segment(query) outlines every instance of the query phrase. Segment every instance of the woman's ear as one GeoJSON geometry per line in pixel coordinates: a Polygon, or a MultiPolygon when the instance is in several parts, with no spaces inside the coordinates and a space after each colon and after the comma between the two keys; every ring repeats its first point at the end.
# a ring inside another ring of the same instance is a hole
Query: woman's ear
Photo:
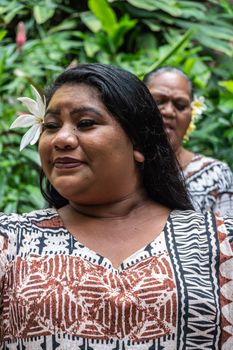
{"type": "Polygon", "coordinates": [[[139,151],[134,149],[134,158],[136,162],[143,163],[145,159],[144,155],[139,151]]]}

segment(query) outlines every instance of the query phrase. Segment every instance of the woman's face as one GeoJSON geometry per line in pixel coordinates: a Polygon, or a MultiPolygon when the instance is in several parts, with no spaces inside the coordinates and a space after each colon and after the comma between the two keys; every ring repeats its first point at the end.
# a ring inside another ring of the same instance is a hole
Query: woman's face
{"type": "Polygon", "coordinates": [[[70,201],[82,204],[99,204],[114,201],[126,196],[138,187],[139,177],[132,143],[119,124],[108,111],[98,96],[97,90],[85,84],[77,85],[64,85],[55,92],[48,106],[45,118],[44,127],[39,144],[39,151],[43,169],[47,178],[56,190],[64,197],[70,201]]]}
{"type": "Polygon", "coordinates": [[[165,131],[168,136],[174,151],[177,151],[181,145],[184,136],[191,120],[192,113],[191,106],[191,99],[189,86],[188,82],[184,77],[179,74],[175,72],[163,72],[157,76],[150,78],[149,82],[147,85],[151,93],[159,108],[164,121],[165,131]]]}

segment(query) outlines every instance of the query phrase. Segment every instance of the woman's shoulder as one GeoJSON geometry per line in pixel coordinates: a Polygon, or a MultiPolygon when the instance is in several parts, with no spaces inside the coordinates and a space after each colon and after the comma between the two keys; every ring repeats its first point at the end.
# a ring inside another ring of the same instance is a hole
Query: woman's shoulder
{"type": "Polygon", "coordinates": [[[194,210],[175,210],[171,212],[170,219],[174,227],[183,227],[184,231],[187,227],[192,228],[195,230],[200,229],[201,232],[205,226],[205,228],[209,227],[213,230],[217,230],[224,227],[225,232],[233,234],[233,212],[228,211],[227,215],[221,216],[216,214],[212,211],[208,211],[204,213],[199,212],[194,210]]]}
{"type": "Polygon", "coordinates": [[[190,165],[197,168],[202,169],[206,167],[210,168],[211,167],[215,167],[221,169],[227,170],[227,171],[231,172],[231,171],[228,165],[223,161],[221,161],[212,157],[207,156],[200,154],[195,154],[190,163],[190,165]]]}
{"type": "Polygon", "coordinates": [[[216,254],[219,254],[217,250],[221,251],[220,260],[222,260],[223,255],[233,257],[233,211],[224,217],[217,215],[211,211],[207,211],[205,214],[190,210],[174,210],[170,216],[170,223],[168,222],[167,236],[168,236],[178,250],[182,253],[188,249],[192,249],[196,246],[203,251],[216,248],[216,254]]]}
{"type": "Polygon", "coordinates": [[[192,160],[184,170],[185,179],[188,184],[193,181],[198,181],[198,185],[201,181],[205,183],[213,182],[219,186],[224,189],[227,188],[233,188],[233,174],[229,166],[224,162],[211,157],[209,157],[199,154],[195,154],[192,160]]]}
{"type": "Polygon", "coordinates": [[[185,210],[176,209],[172,211],[170,215],[171,220],[177,222],[177,223],[182,222],[180,223],[188,224],[194,222],[205,222],[206,220],[206,216],[205,214],[191,209],[185,210]]]}
{"type": "Polygon", "coordinates": [[[48,209],[44,209],[32,211],[28,213],[19,214],[15,213],[8,214],[4,213],[0,213],[0,235],[7,236],[11,234],[11,233],[15,234],[18,231],[27,228],[27,229],[35,223],[46,219],[49,220],[58,215],[56,210],[53,208],[46,208],[48,209]]]}
{"type": "Polygon", "coordinates": [[[46,209],[38,210],[23,214],[18,214],[14,213],[10,214],[1,213],[0,216],[0,270],[4,271],[8,262],[14,260],[17,254],[18,249],[28,245],[35,237],[36,232],[40,231],[40,235],[49,228],[59,225],[59,218],[56,210],[52,208],[46,209]]]}
{"type": "Polygon", "coordinates": [[[29,212],[20,214],[16,213],[12,213],[8,214],[3,212],[0,212],[0,222],[3,223],[4,221],[13,222],[15,221],[20,222],[33,220],[33,219],[41,217],[51,217],[55,215],[58,215],[56,209],[54,208],[45,208],[47,209],[42,209],[36,210],[29,212]]]}
{"type": "Polygon", "coordinates": [[[212,216],[208,217],[204,214],[200,212],[193,210],[173,210],[171,213],[169,218],[167,222],[167,226],[170,230],[170,234],[175,240],[179,238],[179,240],[182,236],[184,240],[189,239],[196,237],[197,238],[204,233],[206,235],[206,227],[209,222],[213,220],[212,216]]]}

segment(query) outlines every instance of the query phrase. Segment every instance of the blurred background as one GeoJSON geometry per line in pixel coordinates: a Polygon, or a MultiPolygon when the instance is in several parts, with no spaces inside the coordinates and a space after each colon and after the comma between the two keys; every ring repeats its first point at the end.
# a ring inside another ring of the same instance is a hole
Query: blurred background
{"type": "Polygon", "coordinates": [[[39,191],[39,159],[36,146],[28,147],[20,153],[19,144],[25,130],[15,129],[9,131],[9,126],[23,108],[17,100],[19,96],[31,96],[30,84],[34,85],[41,93],[64,68],[84,62],[93,62],[110,63],[124,68],[134,73],[141,79],[146,73],[160,66],[171,65],[182,69],[192,80],[195,93],[199,96],[204,96],[208,108],[197,122],[197,127],[184,147],[196,152],[224,160],[233,170],[233,3],[227,0],[176,0],[88,0],[0,0],[0,211],[9,212],[23,212],[44,207],[44,203],[39,191]]]}

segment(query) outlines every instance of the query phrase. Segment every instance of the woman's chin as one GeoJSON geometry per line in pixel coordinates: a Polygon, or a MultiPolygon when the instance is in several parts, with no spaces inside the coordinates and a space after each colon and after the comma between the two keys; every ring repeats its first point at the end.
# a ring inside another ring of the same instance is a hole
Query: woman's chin
{"type": "Polygon", "coordinates": [[[69,199],[75,197],[76,197],[86,192],[87,192],[91,185],[84,181],[80,181],[76,178],[71,177],[73,176],[66,177],[68,176],[60,176],[50,182],[55,189],[56,187],[57,192],[62,196],[65,198],[69,199]]]}

